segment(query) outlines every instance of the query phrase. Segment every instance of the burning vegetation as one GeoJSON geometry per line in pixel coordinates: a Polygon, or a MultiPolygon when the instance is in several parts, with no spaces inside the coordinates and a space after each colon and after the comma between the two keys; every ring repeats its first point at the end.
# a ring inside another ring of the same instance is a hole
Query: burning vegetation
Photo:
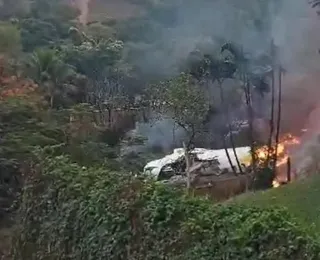
{"type": "MultiPolygon", "coordinates": [[[[277,195],[297,185],[288,185],[283,189],[273,189],[300,178],[296,156],[311,135],[319,130],[319,109],[310,115],[310,125],[301,122],[305,114],[317,106],[320,88],[310,88],[296,80],[300,93],[287,86],[290,68],[300,42],[304,46],[311,37],[301,37],[300,29],[305,26],[303,1],[297,0],[267,1],[245,0],[90,0],[0,0],[0,36],[0,56],[0,258],[8,253],[8,259],[95,259],[99,260],[138,259],[222,259],[249,260],[281,259],[318,260],[320,249],[286,213],[275,208],[274,198],[269,202],[271,211],[249,204],[244,207],[221,202],[229,198],[250,191],[272,189],[260,194],[277,195]],[[9,245],[3,244],[1,230],[13,224],[9,245]],[[193,194],[212,197],[212,200],[197,198],[193,194]]],[[[319,220],[315,203],[309,202],[309,206],[319,220]]],[[[317,164],[307,172],[319,172],[320,157],[317,164]]],[[[308,186],[302,193],[310,195],[308,186]]],[[[318,81],[309,78],[311,86],[318,81]]],[[[296,204],[303,204],[304,195],[296,204]]]]}
{"type": "MultiPolygon", "coordinates": [[[[207,54],[193,53],[189,62],[188,77],[184,74],[177,78],[158,85],[156,93],[151,99],[155,109],[160,113],[168,115],[186,132],[189,139],[184,148],[176,149],[173,154],[159,160],[151,162],[144,169],[156,168],[159,176],[163,173],[169,173],[169,179],[173,175],[184,176],[184,182],[187,187],[199,188],[199,179],[204,178],[208,185],[218,187],[222,178],[224,182],[220,185],[225,185],[226,177],[230,182],[245,175],[247,180],[244,188],[234,187],[229,189],[240,190],[244,191],[250,189],[261,189],[280,186],[291,181],[296,170],[292,169],[290,154],[300,143],[300,139],[292,134],[281,132],[282,112],[282,83],[284,70],[278,60],[276,47],[272,41],[270,54],[268,58],[254,60],[242,51],[238,46],[231,43],[224,44],[221,48],[221,57],[217,58],[207,54]],[[232,115],[232,107],[226,97],[227,87],[224,83],[227,79],[232,79],[236,84],[240,85],[244,99],[244,116],[246,123],[246,146],[239,147],[236,142],[237,136],[241,131],[234,122],[240,119],[238,115],[232,115]],[[223,149],[213,150],[194,148],[197,143],[197,135],[201,134],[210,118],[214,116],[217,110],[222,117],[224,126],[220,138],[223,149]],[[265,121],[269,122],[268,131],[263,139],[257,140],[257,131],[254,124],[257,112],[256,102],[261,102],[266,96],[270,96],[269,113],[265,113],[265,121]],[[208,86],[216,91],[215,93],[220,97],[218,107],[211,103],[206,92],[208,86]],[[202,170],[209,161],[216,166],[204,174],[202,170]],[[255,73],[257,64],[263,64],[264,68],[255,73]],[[211,154],[207,159],[203,159],[203,154],[211,154]],[[211,170],[212,179],[208,177],[211,170]],[[245,154],[239,151],[245,149],[245,154]]],[[[200,181],[203,187],[205,181],[200,181]]]]}
{"type": "MultiPolygon", "coordinates": [[[[167,156],[161,159],[149,162],[144,169],[145,172],[154,176],[159,180],[163,180],[167,183],[182,185],[187,185],[187,174],[189,169],[190,179],[190,185],[197,190],[202,189],[206,189],[215,194],[214,197],[218,197],[223,198],[223,193],[227,197],[243,192],[251,188],[256,180],[256,174],[253,170],[253,162],[250,147],[237,147],[234,149],[227,149],[233,167],[230,166],[224,149],[218,150],[213,150],[197,148],[190,150],[187,157],[184,148],[175,149],[173,154],[167,156]],[[235,167],[237,161],[236,156],[241,164],[242,172],[235,167]],[[222,192],[222,186],[225,186],[229,192],[222,192]],[[221,192],[219,197],[217,189],[221,192]],[[189,159],[189,166],[186,164],[189,159]]],[[[257,148],[255,152],[255,166],[256,172],[262,171],[264,173],[266,168],[272,168],[275,160],[277,160],[275,167],[274,174],[269,184],[273,187],[278,187],[292,180],[293,170],[291,169],[290,152],[300,144],[299,138],[287,133],[280,140],[277,146],[275,145],[270,148],[267,145],[257,148]]]]}

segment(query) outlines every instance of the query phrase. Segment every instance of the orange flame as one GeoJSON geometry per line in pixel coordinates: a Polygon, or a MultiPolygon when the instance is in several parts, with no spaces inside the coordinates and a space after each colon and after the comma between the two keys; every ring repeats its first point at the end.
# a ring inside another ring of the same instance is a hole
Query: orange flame
{"type": "Polygon", "coordinates": [[[275,179],[272,183],[273,188],[276,188],[280,186],[280,183],[276,180],[275,179]]]}
{"type": "MultiPolygon", "coordinates": [[[[279,161],[277,162],[277,166],[280,166],[284,164],[287,160],[289,156],[288,157],[287,151],[287,147],[294,145],[300,144],[300,140],[296,137],[295,137],[291,134],[286,134],[280,141],[277,146],[275,145],[271,148],[270,155],[277,155],[277,158],[279,158],[279,161]]],[[[268,155],[268,146],[265,145],[257,150],[256,153],[258,158],[262,160],[267,159],[268,155]]]]}
{"type": "MultiPolygon", "coordinates": [[[[272,148],[271,146],[270,157],[277,155],[277,160],[276,167],[279,167],[287,163],[289,157],[287,149],[291,146],[300,144],[300,140],[296,137],[291,134],[286,134],[286,135],[282,137],[276,148],[275,145],[272,148]]],[[[262,161],[267,159],[268,155],[268,146],[262,146],[264,147],[259,148],[256,152],[258,159],[262,160],[262,161]]],[[[272,184],[274,188],[281,186],[280,182],[275,179],[272,184]]]]}

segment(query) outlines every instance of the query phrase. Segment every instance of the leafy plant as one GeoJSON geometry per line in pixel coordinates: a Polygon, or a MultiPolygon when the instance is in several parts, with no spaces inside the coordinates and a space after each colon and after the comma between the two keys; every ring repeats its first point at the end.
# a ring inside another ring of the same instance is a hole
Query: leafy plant
{"type": "Polygon", "coordinates": [[[38,150],[37,171],[29,181],[24,191],[20,216],[20,225],[13,250],[14,259],[37,259],[41,258],[60,259],[187,259],[250,259],[254,260],[261,259],[270,260],[283,259],[319,259],[320,245],[305,234],[286,211],[281,209],[271,209],[265,210],[248,207],[214,205],[208,200],[186,196],[183,192],[154,182],[142,176],[136,177],[129,173],[113,171],[98,167],[82,167],[64,156],[53,157],[50,149],[38,150]]]}
{"type": "Polygon", "coordinates": [[[6,55],[10,56],[16,54],[21,50],[21,43],[20,32],[17,26],[13,25],[9,23],[0,23],[0,36],[1,34],[0,43],[0,53],[2,53],[2,55],[6,55]]]}
{"type": "Polygon", "coordinates": [[[55,50],[47,49],[37,49],[31,56],[29,61],[27,65],[30,74],[33,79],[43,88],[44,88],[44,92],[49,98],[50,107],[53,108],[55,99],[55,97],[59,95],[63,95],[67,92],[67,88],[72,86],[67,84],[67,78],[75,74],[73,67],[63,62],[63,61],[58,55],[55,50]]]}
{"type": "Polygon", "coordinates": [[[153,108],[164,115],[171,118],[181,127],[185,130],[188,136],[188,147],[193,142],[196,135],[198,133],[202,130],[205,121],[210,108],[209,103],[208,94],[204,88],[189,75],[182,73],[177,77],[154,86],[151,91],[151,100],[153,108]]]}

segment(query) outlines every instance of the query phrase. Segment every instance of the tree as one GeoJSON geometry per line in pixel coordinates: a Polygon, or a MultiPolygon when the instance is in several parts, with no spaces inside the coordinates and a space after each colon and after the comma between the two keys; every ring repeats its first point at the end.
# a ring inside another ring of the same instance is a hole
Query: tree
{"type": "Polygon", "coordinates": [[[63,62],[62,60],[58,55],[55,50],[45,49],[37,49],[31,56],[28,63],[28,70],[31,76],[44,90],[46,94],[49,98],[50,107],[53,108],[54,104],[54,99],[56,95],[64,93],[66,87],[72,87],[67,85],[67,79],[70,75],[75,74],[73,68],[69,65],[63,62]]]}
{"type": "Polygon", "coordinates": [[[95,42],[94,39],[86,39],[79,46],[73,45],[62,46],[63,59],[67,63],[72,65],[76,68],[78,72],[88,77],[93,80],[97,80],[102,77],[104,77],[117,63],[121,58],[122,54],[123,44],[121,41],[115,41],[111,40],[98,42],[95,42]]]}
{"type": "MultiPolygon", "coordinates": [[[[221,106],[221,113],[225,115],[228,132],[230,139],[231,144],[237,163],[240,172],[242,173],[242,167],[236,153],[232,130],[232,123],[229,114],[229,105],[225,98],[224,89],[222,85],[224,80],[228,78],[233,78],[234,75],[237,69],[236,63],[228,58],[223,57],[217,55],[215,56],[211,54],[203,54],[199,52],[197,53],[193,53],[188,65],[190,74],[200,82],[204,82],[205,84],[213,86],[216,82],[218,87],[219,91],[221,106]]],[[[223,144],[229,163],[235,174],[237,173],[232,163],[225,138],[225,134],[222,132],[222,140],[223,144]]],[[[224,50],[224,46],[222,46],[221,51],[222,53],[224,50]]],[[[237,57],[233,57],[234,59],[237,57]]]]}
{"type": "Polygon", "coordinates": [[[79,30],[73,27],[72,34],[80,36],[81,43],[78,45],[70,45],[62,46],[62,54],[65,62],[72,65],[78,73],[87,77],[91,88],[87,90],[88,101],[99,108],[101,110],[106,103],[115,105],[119,100],[120,97],[123,101],[125,89],[124,86],[124,82],[130,77],[131,67],[124,63],[122,57],[123,44],[121,41],[105,40],[96,40],[79,31],[79,30]]]}
{"type": "Polygon", "coordinates": [[[21,21],[19,25],[21,29],[21,38],[22,42],[23,50],[27,52],[30,52],[40,47],[45,47],[54,45],[58,41],[59,37],[57,30],[55,26],[49,22],[34,18],[28,18],[21,21]]]}
{"type": "Polygon", "coordinates": [[[24,17],[20,18],[19,24],[21,31],[22,42],[24,51],[30,52],[40,47],[43,47],[60,45],[62,40],[66,40],[69,36],[68,32],[70,27],[75,24],[74,20],[78,15],[75,8],[73,8],[65,1],[59,0],[55,1],[39,0],[35,0],[30,3],[30,12],[24,17]]]}
{"type": "MultiPolygon", "coordinates": [[[[257,57],[250,57],[250,54],[244,53],[242,48],[232,43],[227,43],[222,46],[221,51],[227,51],[232,54],[234,64],[237,68],[237,72],[232,75],[233,78],[237,78],[245,94],[248,111],[249,131],[249,138],[251,146],[253,169],[255,171],[256,167],[256,157],[255,153],[256,147],[256,142],[253,131],[253,123],[255,116],[255,112],[253,106],[255,92],[262,98],[270,91],[269,81],[271,76],[271,88],[272,96],[270,128],[269,149],[271,149],[271,143],[274,126],[273,127],[274,115],[274,97],[275,93],[274,84],[274,78],[272,65],[273,61],[273,53],[265,53],[257,57]]],[[[266,163],[268,165],[269,154],[266,163]]]]}
{"type": "Polygon", "coordinates": [[[178,76],[169,80],[162,82],[152,88],[152,97],[153,107],[157,109],[157,111],[164,115],[168,116],[174,120],[178,125],[184,129],[188,137],[188,141],[186,147],[189,149],[194,140],[195,136],[202,130],[207,115],[210,109],[208,94],[205,89],[188,74],[183,73],[178,76]]]}
{"type": "Polygon", "coordinates": [[[17,54],[21,49],[21,45],[20,32],[18,28],[14,25],[9,23],[0,23],[0,36],[1,34],[0,41],[0,53],[3,55],[10,56],[14,54],[17,54]]]}
{"type": "Polygon", "coordinates": [[[101,23],[91,23],[93,24],[89,24],[86,29],[86,32],[89,36],[99,40],[103,40],[105,39],[112,38],[115,34],[116,33],[114,29],[114,28],[111,27],[103,24],[101,23]]]}

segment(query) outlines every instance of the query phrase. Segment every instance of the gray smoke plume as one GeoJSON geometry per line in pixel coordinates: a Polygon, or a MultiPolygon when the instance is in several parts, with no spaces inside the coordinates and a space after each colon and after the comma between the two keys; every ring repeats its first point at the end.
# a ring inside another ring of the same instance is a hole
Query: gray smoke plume
{"type": "Polygon", "coordinates": [[[184,131],[176,126],[173,120],[164,118],[155,122],[152,124],[137,123],[136,131],[146,138],[146,143],[148,147],[162,148],[166,152],[170,152],[175,145],[181,145],[183,138],[185,134],[184,131]]]}
{"type": "MultiPolygon", "coordinates": [[[[162,77],[169,77],[178,73],[180,64],[184,62],[190,53],[196,49],[209,50],[215,50],[220,47],[223,42],[230,41],[242,46],[244,51],[256,56],[270,51],[270,45],[272,38],[278,49],[278,53],[281,64],[287,71],[283,84],[284,91],[283,102],[283,131],[291,131],[291,129],[302,129],[307,122],[308,115],[317,104],[317,97],[320,92],[316,83],[318,78],[317,74],[320,69],[320,57],[317,52],[320,45],[320,23],[315,10],[312,9],[307,0],[281,0],[277,1],[237,0],[201,0],[197,1],[185,0],[172,1],[169,10],[164,8],[152,14],[151,20],[154,30],[146,30],[141,32],[141,41],[132,42],[130,47],[141,50],[138,55],[134,56],[134,62],[146,74],[156,75],[162,77]]],[[[146,134],[153,140],[160,140],[164,143],[164,139],[153,133],[150,127],[151,133],[146,134]]],[[[172,129],[172,125],[165,125],[164,130],[172,129]]],[[[270,102],[267,97],[265,102],[270,102]]]]}
{"type": "Polygon", "coordinates": [[[314,35],[316,23],[316,12],[310,6],[306,0],[283,0],[277,1],[271,0],[267,1],[247,0],[240,1],[234,0],[201,0],[197,1],[183,0],[173,0],[168,10],[167,9],[156,11],[147,19],[153,28],[141,32],[141,39],[148,39],[144,42],[136,42],[132,45],[144,52],[134,59],[140,67],[145,71],[153,74],[158,73],[165,75],[171,75],[177,72],[178,65],[185,60],[188,55],[197,48],[210,49],[219,48],[222,41],[231,41],[240,45],[249,53],[258,55],[269,51],[272,38],[280,50],[280,56],[283,66],[296,69],[296,67],[304,70],[312,65],[319,66],[314,62],[319,38],[314,35]],[[166,20],[173,21],[170,23],[166,20]]]}

